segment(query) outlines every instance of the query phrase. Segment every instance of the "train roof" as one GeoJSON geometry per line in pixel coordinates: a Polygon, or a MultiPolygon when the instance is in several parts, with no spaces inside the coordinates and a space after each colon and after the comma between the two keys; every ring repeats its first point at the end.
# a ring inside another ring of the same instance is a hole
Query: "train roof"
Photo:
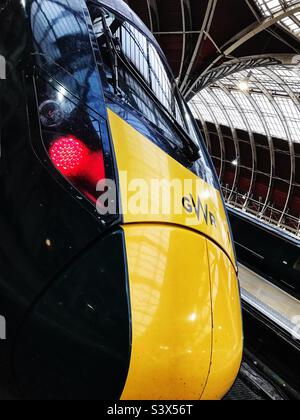
{"type": "Polygon", "coordinates": [[[161,47],[152,33],[144,23],[130,7],[122,0],[92,0],[92,2],[101,4],[107,8],[118,13],[128,20],[132,22],[139,30],[145,34],[148,39],[149,39],[157,46],[158,50],[162,52],[161,47]]]}

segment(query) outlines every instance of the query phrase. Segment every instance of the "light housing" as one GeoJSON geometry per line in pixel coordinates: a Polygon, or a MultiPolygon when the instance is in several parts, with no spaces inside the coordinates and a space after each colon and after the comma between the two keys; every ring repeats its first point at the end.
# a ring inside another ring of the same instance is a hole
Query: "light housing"
{"type": "MultiPolygon", "coordinates": [[[[102,194],[106,192],[106,180],[116,181],[115,163],[106,120],[51,77],[44,74],[39,73],[38,77],[34,77],[34,84],[36,96],[41,144],[37,145],[39,155],[56,179],[66,187],[76,200],[89,209],[102,222],[101,227],[110,225],[119,218],[118,203],[114,204],[115,213],[98,214],[97,207],[112,209],[107,203],[101,201],[102,194]]],[[[117,201],[115,195],[112,200],[117,201]]]]}

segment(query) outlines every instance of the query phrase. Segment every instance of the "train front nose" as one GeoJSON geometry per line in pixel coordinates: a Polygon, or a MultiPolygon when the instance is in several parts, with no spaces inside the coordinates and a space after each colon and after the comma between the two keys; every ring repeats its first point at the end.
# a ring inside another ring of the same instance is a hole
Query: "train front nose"
{"type": "Polygon", "coordinates": [[[132,325],[132,347],[130,367],[122,398],[126,400],[195,400],[203,398],[221,398],[232,385],[240,365],[241,349],[241,337],[240,318],[235,274],[227,257],[203,236],[183,228],[160,225],[141,225],[124,226],[128,268],[132,325]],[[222,287],[218,282],[222,283],[229,270],[230,278],[222,287]],[[228,314],[222,314],[222,310],[229,310],[228,314]],[[213,330],[215,321],[217,330],[213,330]]]}
{"type": "Polygon", "coordinates": [[[132,342],[129,371],[122,395],[122,399],[189,400],[223,398],[234,382],[240,367],[243,341],[239,290],[235,267],[235,258],[226,215],[219,190],[201,179],[171,157],[111,111],[109,111],[109,118],[119,174],[126,251],[131,314],[132,342]],[[166,200],[165,204],[180,203],[183,211],[165,212],[161,200],[154,194],[149,194],[153,180],[180,181],[181,185],[187,181],[188,187],[184,194],[166,200]],[[144,202],[141,207],[156,210],[136,212],[137,202],[144,202]],[[136,194],[137,185],[143,187],[144,194],[136,194]]]}
{"type": "Polygon", "coordinates": [[[157,400],[166,399],[199,399],[204,390],[209,372],[211,359],[212,327],[211,299],[206,240],[199,235],[180,228],[141,225],[125,227],[125,231],[132,314],[132,352],[129,373],[122,399],[152,399],[157,400]]]}

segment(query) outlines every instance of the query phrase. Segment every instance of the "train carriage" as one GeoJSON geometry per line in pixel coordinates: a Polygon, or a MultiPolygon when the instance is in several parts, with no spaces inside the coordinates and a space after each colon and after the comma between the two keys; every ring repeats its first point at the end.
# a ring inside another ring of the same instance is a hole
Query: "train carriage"
{"type": "Polygon", "coordinates": [[[1,80],[1,141],[0,182],[2,195],[0,217],[0,314],[6,318],[7,338],[0,341],[1,382],[14,384],[22,396],[51,399],[197,400],[222,398],[232,387],[240,367],[243,345],[241,313],[236,261],[229,224],[218,181],[196,124],[176,85],[163,53],[153,35],[124,2],[113,0],[86,1],[18,0],[7,2],[0,13],[0,54],[6,58],[7,71],[6,80],[1,80]],[[153,181],[173,185],[174,180],[185,186],[182,193],[166,198],[167,212],[158,196],[150,192],[153,181]],[[141,181],[146,195],[138,199],[134,196],[141,181]],[[137,211],[137,201],[143,201],[143,211],[137,211]]]}

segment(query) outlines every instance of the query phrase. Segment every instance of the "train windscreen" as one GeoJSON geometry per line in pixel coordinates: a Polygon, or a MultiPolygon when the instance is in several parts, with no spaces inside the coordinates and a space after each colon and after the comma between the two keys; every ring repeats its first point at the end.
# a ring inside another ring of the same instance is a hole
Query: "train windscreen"
{"type": "Polygon", "coordinates": [[[131,23],[112,11],[99,6],[92,1],[89,6],[95,34],[97,39],[103,62],[105,77],[103,83],[105,91],[116,97],[118,101],[127,104],[135,110],[163,135],[172,149],[177,148],[182,155],[186,155],[186,166],[210,184],[219,189],[218,183],[209,158],[195,122],[178,89],[176,82],[169,69],[159,47],[147,38],[145,34],[131,23]]]}

